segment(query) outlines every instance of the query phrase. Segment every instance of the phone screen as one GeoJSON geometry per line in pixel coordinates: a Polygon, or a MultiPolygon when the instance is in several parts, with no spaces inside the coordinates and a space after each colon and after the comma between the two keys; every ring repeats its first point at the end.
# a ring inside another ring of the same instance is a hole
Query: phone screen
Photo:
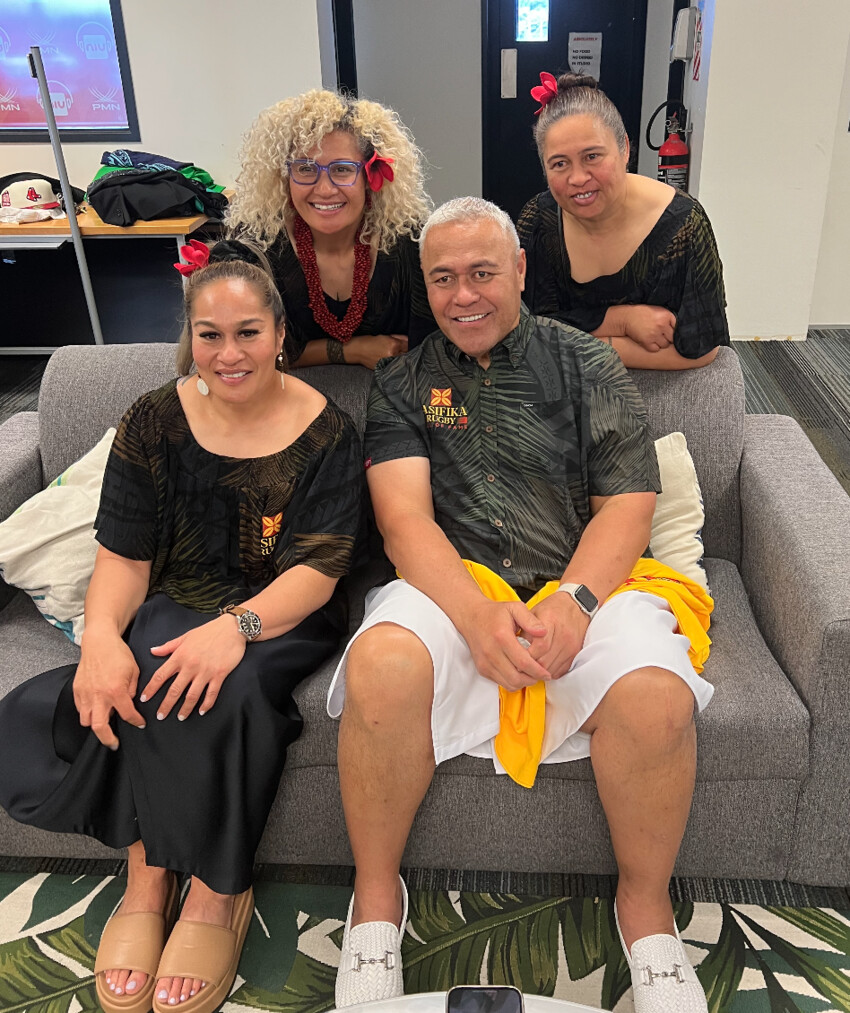
{"type": "Polygon", "coordinates": [[[523,1009],[522,995],[516,988],[509,986],[457,986],[449,990],[447,997],[447,1013],[522,1013],[523,1009]]]}

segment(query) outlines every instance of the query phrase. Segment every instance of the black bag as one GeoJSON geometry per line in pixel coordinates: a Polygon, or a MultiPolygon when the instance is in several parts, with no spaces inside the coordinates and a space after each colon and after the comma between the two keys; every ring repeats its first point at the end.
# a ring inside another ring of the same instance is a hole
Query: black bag
{"type": "Polygon", "coordinates": [[[200,184],[173,170],[144,170],[128,168],[111,172],[92,183],[87,192],[88,202],[106,223],[118,226],[128,226],[139,220],[192,216],[202,213],[219,220],[228,203],[223,194],[208,191],[200,184]]]}

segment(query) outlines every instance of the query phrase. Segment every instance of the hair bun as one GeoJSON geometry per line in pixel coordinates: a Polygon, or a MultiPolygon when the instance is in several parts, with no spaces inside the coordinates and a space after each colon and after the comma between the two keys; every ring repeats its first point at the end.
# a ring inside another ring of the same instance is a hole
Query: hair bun
{"type": "Polygon", "coordinates": [[[557,81],[559,94],[575,88],[586,87],[593,89],[598,89],[598,83],[596,79],[590,75],[578,74],[568,72],[560,76],[557,81]]]}
{"type": "Polygon", "coordinates": [[[262,262],[256,251],[250,246],[238,240],[221,240],[210,250],[209,263],[233,261],[242,261],[262,267],[262,262]]]}

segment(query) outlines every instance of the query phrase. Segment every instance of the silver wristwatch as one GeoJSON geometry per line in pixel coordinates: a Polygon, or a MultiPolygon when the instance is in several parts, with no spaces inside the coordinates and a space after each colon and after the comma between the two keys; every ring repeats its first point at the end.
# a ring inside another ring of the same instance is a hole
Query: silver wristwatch
{"type": "Polygon", "coordinates": [[[599,606],[598,598],[583,584],[569,583],[562,583],[557,590],[564,592],[570,595],[584,614],[591,618],[598,612],[599,606]]]}
{"type": "Polygon", "coordinates": [[[256,640],[262,634],[262,623],[260,617],[254,612],[241,606],[235,605],[229,605],[219,610],[220,614],[231,614],[236,618],[239,631],[249,642],[256,640]]]}

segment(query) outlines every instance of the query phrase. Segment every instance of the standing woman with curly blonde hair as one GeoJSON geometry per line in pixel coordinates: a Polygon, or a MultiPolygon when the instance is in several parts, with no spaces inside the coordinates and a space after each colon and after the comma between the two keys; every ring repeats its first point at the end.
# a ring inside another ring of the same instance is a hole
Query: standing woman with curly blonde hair
{"type": "Polygon", "coordinates": [[[265,248],[287,312],[286,352],[292,366],[353,362],[372,368],[382,358],[401,354],[435,329],[419,264],[417,235],[430,207],[423,186],[421,154],[396,113],[377,103],[321,90],[312,90],[263,110],[247,135],[242,152],[242,167],[226,220],[231,235],[247,235],[265,248]]]}

